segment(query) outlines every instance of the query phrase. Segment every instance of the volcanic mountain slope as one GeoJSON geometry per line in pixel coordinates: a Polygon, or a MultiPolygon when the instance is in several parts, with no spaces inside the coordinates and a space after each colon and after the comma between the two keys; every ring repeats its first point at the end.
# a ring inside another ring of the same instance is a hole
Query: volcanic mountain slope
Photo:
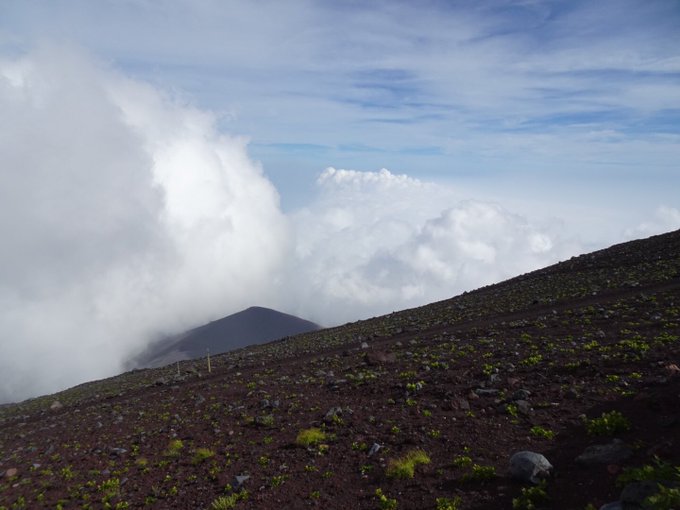
{"type": "Polygon", "coordinates": [[[158,367],[178,361],[205,357],[207,353],[216,354],[297,334],[321,329],[319,325],[288,314],[261,307],[252,307],[236,313],[168,339],[163,340],[153,345],[145,352],[129,363],[134,368],[147,367],[158,367]]]}
{"type": "MultiPolygon", "coordinates": [[[[0,508],[114,508],[403,509],[596,508],[619,499],[627,479],[677,477],[672,466],[680,466],[680,379],[677,366],[680,341],[680,231],[612,247],[438,303],[216,356],[209,374],[203,359],[157,369],[139,370],[0,409],[0,508]],[[555,468],[544,486],[533,488],[507,476],[510,456],[523,449],[543,454],[555,468]],[[575,460],[593,445],[611,445],[608,457],[575,460]]],[[[670,487],[664,496],[671,502],[654,508],[678,508],[670,487]]]]}

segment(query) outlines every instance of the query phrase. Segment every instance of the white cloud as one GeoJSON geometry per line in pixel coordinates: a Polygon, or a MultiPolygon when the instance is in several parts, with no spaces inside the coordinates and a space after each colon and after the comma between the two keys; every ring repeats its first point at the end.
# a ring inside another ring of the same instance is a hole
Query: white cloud
{"type": "Polygon", "coordinates": [[[644,221],[633,228],[626,229],[624,233],[624,238],[629,239],[636,239],[664,233],[680,229],[680,209],[675,208],[662,205],[656,209],[654,216],[651,220],[644,221]]]}
{"type": "Polygon", "coordinates": [[[129,354],[142,347],[151,334],[195,325],[257,302],[269,303],[277,289],[275,281],[288,248],[288,222],[279,210],[277,192],[247,155],[245,140],[218,134],[211,115],[181,104],[146,85],[127,79],[72,49],[43,49],[19,58],[0,60],[0,153],[2,178],[0,228],[3,244],[0,260],[0,371],[3,375],[0,401],[53,391],[87,379],[117,373],[129,354]]]}
{"type": "Polygon", "coordinates": [[[363,172],[330,168],[319,177],[320,194],[314,203],[291,217],[297,232],[297,266],[291,273],[294,279],[289,285],[300,300],[299,308],[313,318],[337,323],[380,314],[445,298],[549,264],[574,253],[578,245],[566,241],[559,225],[538,226],[494,203],[460,199],[456,190],[419,181],[404,175],[395,175],[384,169],[379,172],[363,172]]]}

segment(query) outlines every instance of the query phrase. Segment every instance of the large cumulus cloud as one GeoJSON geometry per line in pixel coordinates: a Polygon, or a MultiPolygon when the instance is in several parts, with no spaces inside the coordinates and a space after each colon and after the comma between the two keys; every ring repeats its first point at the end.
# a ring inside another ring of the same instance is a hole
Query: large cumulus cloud
{"type": "Polygon", "coordinates": [[[258,301],[269,304],[286,248],[288,223],[279,210],[277,192],[246,154],[246,141],[221,135],[214,129],[215,118],[164,95],[150,86],[129,80],[72,49],[40,49],[21,57],[0,60],[0,175],[2,180],[0,230],[3,246],[0,257],[0,401],[32,395],[119,371],[127,355],[142,347],[153,335],[188,327],[258,301]]]}
{"type": "Polygon", "coordinates": [[[558,223],[536,225],[496,203],[462,199],[454,188],[422,182],[404,175],[396,175],[385,169],[378,172],[364,172],[329,168],[318,179],[319,195],[313,203],[293,216],[297,234],[297,266],[291,288],[297,283],[301,309],[315,317],[323,317],[338,322],[384,313],[445,298],[546,265],[574,252],[579,246],[565,238],[558,223]]]}

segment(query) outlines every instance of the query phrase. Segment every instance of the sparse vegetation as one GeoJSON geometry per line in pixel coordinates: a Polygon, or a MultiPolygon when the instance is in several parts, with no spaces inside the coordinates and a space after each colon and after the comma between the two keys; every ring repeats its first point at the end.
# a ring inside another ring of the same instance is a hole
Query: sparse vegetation
{"type": "Polygon", "coordinates": [[[542,480],[540,484],[532,487],[526,487],[521,489],[521,496],[512,499],[512,506],[513,510],[534,510],[537,508],[537,504],[544,503],[549,499],[546,490],[546,481],[542,480]]]}
{"type": "Polygon", "coordinates": [[[614,410],[614,411],[602,413],[600,417],[585,420],[586,429],[589,435],[598,436],[609,436],[628,431],[630,428],[630,422],[618,411],[614,410]]]}
{"type": "Polygon", "coordinates": [[[317,428],[311,428],[300,431],[296,439],[296,444],[301,446],[308,447],[316,445],[322,442],[326,439],[326,434],[321,430],[317,428]]]}
{"type": "Polygon", "coordinates": [[[206,448],[197,448],[194,453],[193,460],[194,463],[199,463],[211,458],[215,456],[215,452],[213,450],[206,448]]]}
{"type": "Polygon", "coordinates": [[[248,499],[248,494],[246,490],[226,496],[221,496],[216,499],[211,503],[210,508],[212,510],[229,510],[235,508],[240,501],[244,501],[248,499]]]}
{"type": "Polygon", "coordinates": [[[551,440],[554,439],[555,433],[551,430],[545,428],[541,426],[533,426],[530,430],[531,434],[537,437],[551,440]]]}
{"type": "Polygon", "coordinates": [[[378,500],[379,504],[379,508],[382,510],[396,510],[398,506],[397,500],[392,498],[388,498],[379,487],[375,491],[375,495],[378,500]]]}
{"type": "Polygon", "coordinates": [[[451,498],[444,497],[436,498],[436,510],[459,510],[461,502],[461,500],[459,497],[451,498]]]}
{"type": "Polygon", "coordinates": [[[564,510],[607,501],[630,481],[647,480],[661,485],[645,502],[646,509],[677,509],[680,456],[676,443],[667,442],[676,410],[678,370],[680,235],[659,238],[661,249],[616,248],[625,260],[605,252],[565,261],[557,266],[426,306],[210,357],[213,371],[207,376],[204,362],[186,362],[151,370],[139,370],[25,402],[0,407],[0,510],[43,508],[171,508],[179,501],[201,508],[286,508],[301,501],[314,508],[334,507],[337,500],[356,502],[357,508],[434,508],[441,510],[473,508],[481,491],[493,496],[499,508],[564,510]],[[582,490],[564,493],[570,481],[558,476],[551,484],[520,488],[495,472],[506,468],[509,452],[527,449],[545,453],[556,467],[574,462],[575,449],[609,441],[593,436],[618,437],[642,456],[651,450],[662,452],[665,460],[619,471],[619,488],[609,476],[578,480],[582,490]],[[568,456],[560,447],[558,431],[567,430],[584,415],[583,434],[575,434],[568,456]],[[596,401],[618,411],[592,415],[596,401]],[[244,502],[244,486],[257,491],[257,501],[244,502]],[[63,408],[50,409],[57,399],[63,408]]]}
{"type": "Polygon", "coordinates": [[[431,463],[430,457],[422,450],[416,449],[408,452],[400,458],[392,459],[388,462],[386,473],[388,477],[397,478],[413,478],[415,474],[415,469],[418,465],[431,463]]]}

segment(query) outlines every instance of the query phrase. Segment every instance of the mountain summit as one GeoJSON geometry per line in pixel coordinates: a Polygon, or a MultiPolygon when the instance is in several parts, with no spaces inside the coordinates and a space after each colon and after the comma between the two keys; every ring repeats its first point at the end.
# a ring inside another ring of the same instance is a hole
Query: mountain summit
{"type": "Polygon", "coordinates": [[[211,322],[173,337],[166,338],[152,345],[130,363],[132,366],[149,368],[161,366],[178,361],[204,357],[207,353],[216,354],[270,341],[301,333],[318,330],[320,326],[312,322],[268,308],[254,306],[245,310],[211,322]]]}

